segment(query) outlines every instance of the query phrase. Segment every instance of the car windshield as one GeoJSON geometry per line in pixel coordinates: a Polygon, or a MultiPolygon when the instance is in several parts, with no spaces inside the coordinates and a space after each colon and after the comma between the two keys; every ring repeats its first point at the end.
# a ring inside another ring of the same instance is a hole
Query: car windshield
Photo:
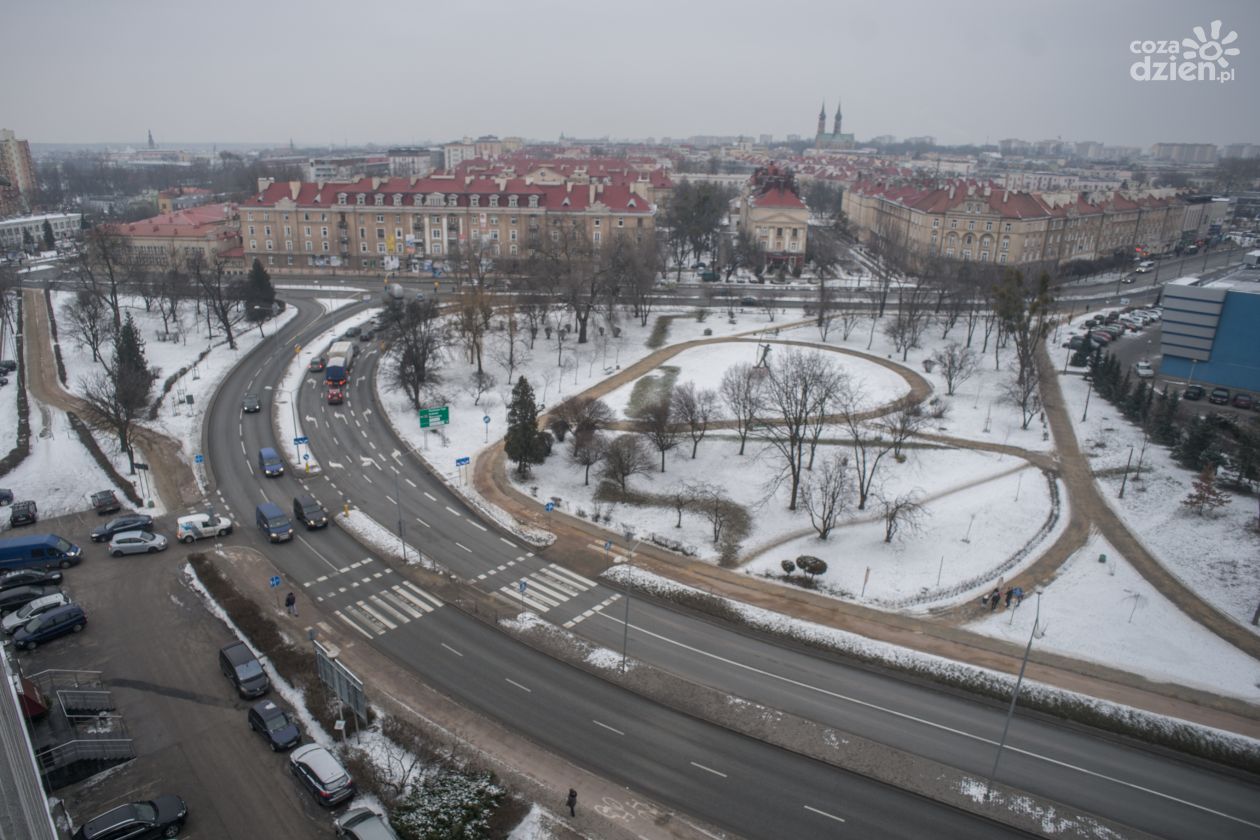
{"type": "Polygon", "coordinates": [[[157,816],[157,808],[152,802],[139,802],[134,804],[135,812],[136,817],[141,820],[151,822],[156,820],[157,816]]]}
{"type": "Polygon", "coordinates": [[[286,519],[282,516],[276,516],[274,517],[268,517],[266,520],[269,528],[278,528],[285,527],[288,523],[286,519]]]}
{"type": "Polygon", "coordinates": [[[266,727],[269,732],[274,732],[289,726],[290,722],[288,715],[284,712],[280,712],[266,721],[266,727]]]}
{"type": "Polygon", "coordinates": [[[236,673],[241,680],[248,680],[262,675],[262,669],[260,663],[256,660],[252,660],[236,667],[236,673]]]}
{"type": "Polygon", "coordinates": [[[27,619],[31,614],[44,605],[43,599],[38,599],[27,604],[17,611],[17,615],[19,619],[27,619]]]}
{"type": "Polygon", "coordinates": [[[63,553],[69,552],[72,548],[72,545],[67,541],[61,538],[58,538],[55,544],[56,550],[63,553]]]}

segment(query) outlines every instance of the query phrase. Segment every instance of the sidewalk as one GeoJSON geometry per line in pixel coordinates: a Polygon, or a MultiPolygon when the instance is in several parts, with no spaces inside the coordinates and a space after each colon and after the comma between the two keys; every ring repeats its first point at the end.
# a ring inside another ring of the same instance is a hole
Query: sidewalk
{"type": "MultiPolygon", "coordinates": [[[[53,351],[48,313],[42,288],[25,288],[24,296],[27,384],[32,396],[39,401],[65,411],[72,411],[85,419],[91,416],[91,410],[82,399],[64,390],[59,380],[53,351]]],[[[182,511],[202,501],[203,497],[190,465],[184,460],[180,444],[170,437],[138,425],[135,434],[136,444],[151,465],[150,474],[155,480],[157,494],[168,511],[182,511]]]]}

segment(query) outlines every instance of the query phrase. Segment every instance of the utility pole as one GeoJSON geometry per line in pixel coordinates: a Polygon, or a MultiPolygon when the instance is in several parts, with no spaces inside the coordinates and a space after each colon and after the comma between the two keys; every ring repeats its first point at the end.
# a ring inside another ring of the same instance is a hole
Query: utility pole
{"type": "Polygon", "coordinates": [[[1132,444],[1129,448],[1128,457],[1122,481],[1122,485],[1119,492],[1118,498],[1123,500],[1127,483],[1127,478],[1130,466],[1132,462],[1133,448],[1132,444]]]}
{"type": "Polygon", "coordinates": [[[1006,742],[1013,713],[1020,691],[1033,641],[1038,627],[1041,591],[1036,591],[1037,603],[1033,627],[1025,650],[1007,714],[1002,734],[997,749],[993,766],[986,784],[986,799],[992,797],[992,785],[996,776],[1001,755],[1006,742]]]}

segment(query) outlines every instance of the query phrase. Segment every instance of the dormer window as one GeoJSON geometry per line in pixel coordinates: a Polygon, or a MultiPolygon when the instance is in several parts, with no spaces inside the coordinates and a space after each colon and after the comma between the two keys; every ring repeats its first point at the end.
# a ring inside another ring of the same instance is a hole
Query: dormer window
{"type": "Polygon", "coordinates": [[[359,193],[356,197],[356,205],[361,206],[365,205],[365,194],[359,193]]]}
{"type": "Polygon", "coordinates": [[[384,206],[384,196],[381,194],[375,194],[374,199],[374,204],[377,206],[384,206]]]}
{"type": "Polygon", "coordinates": [[[538,196],[532,194],[529,198],[529,208],[538,208],[538,196]]]}
{"type": "Polygon", "coordinates": [[[421,206],[424,201],[424,197],[418,194],[414,196],[413,203],[416,206],[421,206]]]}
{"type": "Polygon", "coordinates": [[[516,208],[518,205],[518,197],[515,195],[510,195],[508,198],[508,206],[511,208],[516,208]]]}
{"type": "Polygon", "coordinates": [[[447,206],[453,207],[458,206],[458,196],[455,194],[449,194],[447,197],[447,206]]]}
{"type": "Polygon", "coordinates": [[[442,206],[442,196],[439,194],[430,194],[426,200],[426,204],[430,206],[442,206]]]}
{"type": "Polygon", "coordinates": [[[636,208],[637,206],[635,199],[633,197],[628,200],[627,205],[628,208],[636,208]]]}
{"type": "Polygon", "coordinates": [[[345,205],[347,197],[345,193],[338,193],[338,205],[345,205]]]}
{"type": "Polygon", "coordinates": [[[496,194],[489,196],[489,206],[494,207],[499,207],[499,196],[496,194]]]}
{"type": "Polygon", "coordinates": [[[402,205],[402,198],[401,194],[395,194],[393,197],[393,205],[397,207],[402,205]]]}
{"type": "Polygon", "coordinates": [[[471,195],[469,201],[469,206],[474,207],[479,207],[480,195],[471,195]]]}

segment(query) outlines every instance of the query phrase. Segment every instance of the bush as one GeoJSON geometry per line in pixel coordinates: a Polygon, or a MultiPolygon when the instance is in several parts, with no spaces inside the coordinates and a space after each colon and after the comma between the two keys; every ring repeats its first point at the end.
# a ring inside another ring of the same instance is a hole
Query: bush
{"type": "MultiPolygon", "coordinates": [[[[18,466],[30,453],[30,437],[29,404],[27,396],[24,363],[24,335],[20,332],[15,334],[16,361],[18,366],[16,371],[17,405],[17,435],[15,447],[0,461],[0,476],[4,476],[18,466]]],[[[16,299],[16,309],[17,323],[21,324],[23,315],[22,298],[19,294],[16,299]]]]}
{"type": "Polygon", "coordinates": [[[172,389],[177,381],[188,373],[194,365],[205,359],[210,352],[212,348],[208,348],[201,352],[194,363],[183,367],[168,377],[164,382],[161,392],[154,400],[147,415],[149,420],[157,420],[161,404],[166,396],[172,389]]]}
{"type": "Polygon", "coordinates": [[[461,840],[478,840],[491,837],[491,814],[505,799],[505,792],[490,773],[465,774],[446,770],[439,770],[426,775],[399,804],[391,816],[391,823],[402,840],[448,840],[455,837],[461,840]]]}

